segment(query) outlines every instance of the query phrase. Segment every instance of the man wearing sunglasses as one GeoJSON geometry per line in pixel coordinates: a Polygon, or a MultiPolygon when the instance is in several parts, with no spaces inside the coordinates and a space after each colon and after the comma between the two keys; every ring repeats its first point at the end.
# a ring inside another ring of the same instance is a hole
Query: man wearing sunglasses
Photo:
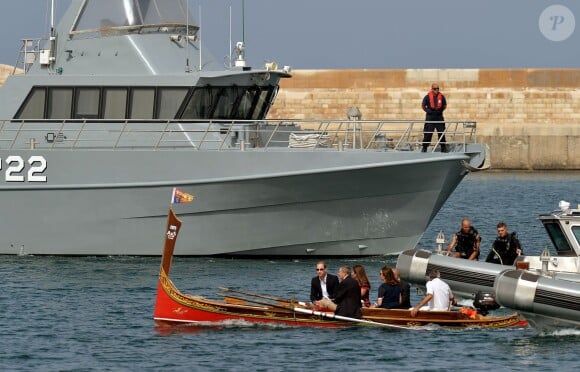
{"type": "Polygon", "coordinates": [[[433,83],[431,90],[424,98],[422,102],[422,108],[426,113],[426,121],[424,125],[424,136],[422,146],[422,152],[426,152],[428,147],[430,144],[434,131],[436,130],[441,146],[441,152],[447,152],[446,139],[444,134],[445,128],[443,113],[446,108],[446,100],[443,94],[440,93],[438,84],[433,83]]]}
{"type": "Polygon", "coordinates": [[[311,283],[311,296],[310,294],[311,302],[313,303],[322,299],[322,298],[326,298],[332,301],[335,297],[336,289],[338,288],[339,282],[338,277],[334,275],[327,273],[327,264],[323,261],[319,261],[316,265],[316,270],[317,276],[313,277],[311,283]]]}

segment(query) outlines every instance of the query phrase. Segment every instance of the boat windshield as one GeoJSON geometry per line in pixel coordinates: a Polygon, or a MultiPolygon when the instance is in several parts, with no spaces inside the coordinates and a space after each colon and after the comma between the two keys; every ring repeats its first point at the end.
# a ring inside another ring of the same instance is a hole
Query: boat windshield
{"type": "Polygon", "coordinates": [[[576,244],[574,245],[579,246],[580,244],[580,226],[573,226],[572,229],[573,234],[576,240],[576,244]]]}
{"type": "Polygon", "coordinates": [[[73,29],[73,32],[83,32],[114,28],[132,28],[156,25],[185,25],[187,21],[187,9],[185,4],[185,0],[86,0],[81,12],[73,29]]]}
{"type": "Polygon", "coordinates": [[[549,221],[551,222],[544,222],[544,225],[551,240],[553,244],[557,251],[558,255],[563,256],[575,256],[576,254],[571,247],[562,230],[558,222],[549,221]]]}

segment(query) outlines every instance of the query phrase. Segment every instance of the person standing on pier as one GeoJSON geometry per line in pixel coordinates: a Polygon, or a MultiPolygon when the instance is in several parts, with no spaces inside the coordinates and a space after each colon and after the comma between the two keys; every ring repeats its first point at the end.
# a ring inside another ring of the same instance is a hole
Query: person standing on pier
{"type": "Polygon", "coordinates": [[[441,145],[441,152],[447,152],[447,147],[445,135],[445,125],[443,113],[447,105],[445,96],[439,91],[439,85],[435,83],[431,86],[431,90],[423,99],[422,104],[422,108],[426,113],[424,128],[424,135],[422,145],[422,152],[426,152],[428,147],[430,144],[434,131],[437,130],[437,134],[441,145]]]}

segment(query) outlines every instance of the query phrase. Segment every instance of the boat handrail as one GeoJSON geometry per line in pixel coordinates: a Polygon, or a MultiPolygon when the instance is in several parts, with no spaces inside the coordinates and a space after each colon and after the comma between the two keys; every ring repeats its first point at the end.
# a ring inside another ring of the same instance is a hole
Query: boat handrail
{"type": "Polygon", "coordinates": [[[49,41],[49,37],[40,38],[24,39],[21,40],[22,44],[17,56],[17,60],[14,66],[13,70],[12,75],[16,75],[20,68],[23,74],[26,74],[31,66],[38,61],[40,54],[44,47],[49,41]]]}
{"type": "MultiPolygon", "coordinates": [[[[252,148],[266,151],[275,147],[297,147],[315,150],[387,150],[418,151],[422,146],[424,120],[322,120],[294,119],[244,120],[117,120],[99,119],[31,120],[11,119],[0,121],[0,147],[12,149],[51,148],[110,148],[114,149],[141,148],[165,149],[170,148],[185,148],[227,150],[252,148]]],[[[475,122],[448,120],[445,133],[449,150],[465,152],[469,144],[477,143],[475,122]]],[[[434,136],[429,152],[435,152],[440,141],[434,136]]]]}

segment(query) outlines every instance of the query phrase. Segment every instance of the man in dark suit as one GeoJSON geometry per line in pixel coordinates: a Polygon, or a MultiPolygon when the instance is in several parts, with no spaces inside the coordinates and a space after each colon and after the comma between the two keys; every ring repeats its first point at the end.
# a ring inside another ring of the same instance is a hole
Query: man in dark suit
{"type": "Polygon", "coordinates": [[[336,315],[360,319],[362,317],[361,306],[362,306],[361,299],[361,293],[360,286],[356,280],[351,277],[351,268],[349,267],[343,266],[339,268],[338,274],[340,282],[334,300],[337,305],[335,312],[336,315]]]}
{"type": "Polygon", "coordinates": [[[352,268],[345,266],[341,266],[338,271],[338,277],[339,283],[333,301],[330,300],[324,297],[314,303],[319,307],[328,309],[334,311],[336,315],[354,318],[362,318],[362,313],[361,309],[362,301],[360,286],[356,280],[351,276],[352,268]]]}
{"type": "Polygon", "coordinates": [[[311,283],[311,295],[310,293],[311,302],[313,303],[322,299],[322,298],[326,298],[330,300],[334,300],[336,291],[339,285],[339,281],[337,276],[327,273],[327,264],[323,261],[319,261],[316,265],[317,276],[313,277],[311,283]]]}

